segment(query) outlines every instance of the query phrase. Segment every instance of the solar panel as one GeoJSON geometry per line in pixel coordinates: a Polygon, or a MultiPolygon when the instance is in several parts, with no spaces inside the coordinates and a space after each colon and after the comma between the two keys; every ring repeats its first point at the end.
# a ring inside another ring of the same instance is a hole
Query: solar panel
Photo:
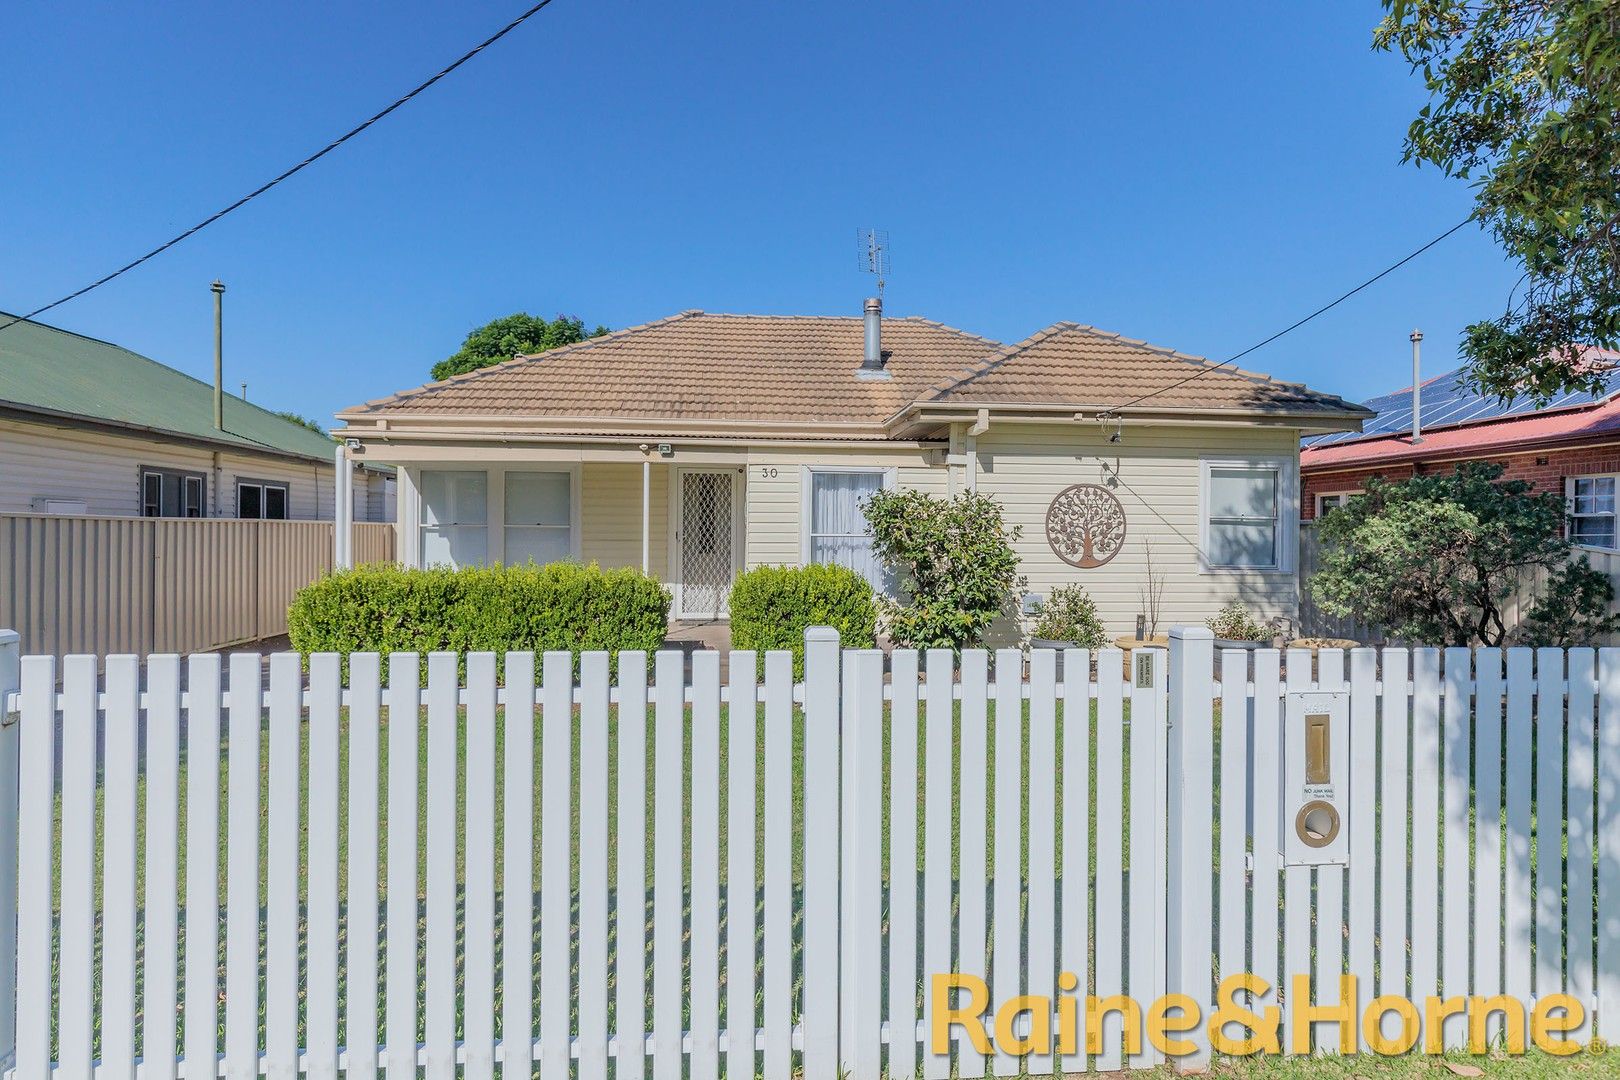
{"type": "MultiPolygon", "coordinates": [[[[1423,383],[1421,395],[1422,426],[1426,429],[1527,414],[1542,410],[1599,403],[1620,390],[1620,367],[1607,372],[1601,392],[1574,391],[1561,394],[1539,408],[1528,395],[1519,395],[1505,402],[1491,396],[1482,395],[1464,384],[1464,369],[1458,368],[1423,383]]],[[[1310,437],[1302,440],[1305,445],[1319,446],[1374,436],[1409,432],[1412,424],[1412,391],[1407,389],[1365,401],[1362,405],[1378,414],[1364,422],[1362,432],[1342,432],[1310,437]]]]}

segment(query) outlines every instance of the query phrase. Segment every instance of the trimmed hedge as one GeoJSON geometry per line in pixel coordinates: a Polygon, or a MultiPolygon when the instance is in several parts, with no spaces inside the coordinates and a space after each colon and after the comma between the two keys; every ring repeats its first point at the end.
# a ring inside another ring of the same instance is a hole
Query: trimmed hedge
{"type": "Polygon", "coordinates": [[[544,565],[417,569],[372,565],[332,573],[301,589],[288,610],[289,635],[294,648],[305,654],[324,651],[427,652],[519,651],[656,650],[665,638],[671,595],[661,584],[633,569],[610,569],[567,562],[544,565]]]}
{"type": "Polygon", "coordinates": [[[730,594],[730,622],[733,649],[758,651],[792,649],[796,679],[804,677],[804,632],[809,626],[826,625],[838,629],[843,647],[866,648],[874,647],[877,609],[870,583],[857,572],[839,565],[814,564],[803,566],[762,566],[738,576],[730,594]]]}

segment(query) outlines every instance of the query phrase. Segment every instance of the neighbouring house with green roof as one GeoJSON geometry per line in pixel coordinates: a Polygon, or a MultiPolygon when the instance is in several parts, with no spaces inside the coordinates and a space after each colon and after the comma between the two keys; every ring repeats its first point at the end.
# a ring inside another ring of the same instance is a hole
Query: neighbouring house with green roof
{"type": "MultiPolygon", "coordinates": [[[[25,320],[0,331],[0,513],[332,520],[334,508],[335,444],[328,436],[230,394],[223,396],[223,424],[215,426],[213,386],[123,347],[39,323],[25,320]]],[[[393,519],[393,470],[367,464],[355,468],[354,520],[379,522],[393,519]]]]}

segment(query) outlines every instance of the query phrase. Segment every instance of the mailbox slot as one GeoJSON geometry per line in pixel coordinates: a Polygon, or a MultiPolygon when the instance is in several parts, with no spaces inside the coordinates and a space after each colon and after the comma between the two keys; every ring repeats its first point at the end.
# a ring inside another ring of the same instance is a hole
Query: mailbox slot
{"type": "Polygon", "coordinates": [[[1287,865],[1342,865],[1348,863],[1348,839],[1350,776],[1348,694],[1342,691],[1298,691],[1287,694],[1283,738],[1284,775],[1279,778],[1283,791],[1279,846],[1287,865]]]}

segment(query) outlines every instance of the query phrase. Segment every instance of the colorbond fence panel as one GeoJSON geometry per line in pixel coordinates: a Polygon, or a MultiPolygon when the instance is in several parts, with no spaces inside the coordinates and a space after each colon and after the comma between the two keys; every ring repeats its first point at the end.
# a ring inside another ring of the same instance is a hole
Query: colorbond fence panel
{"type": "MultiPolygon", "coordinates": [[[[209,650],[287,633],[286,612],[296,591],[332,568],[333,526],[331,522],[216,519],[178,519],[0,514],[0,627],[20,627],[24,653],[142,654],[209,650]]],[[[393,561],[396,529],[392,524],[359,523],[354,526],[355,564],[393,561]]]]}
{"type": "MultiPolygon", "coordinates": [[[[1100,1045],[1068,1040],[1076,996],[1188,992],[1207,1010],[1218,978],[1253,970],[1269,987],[1252,1005],[1300,1007],[1283,977],[1314,973],[1311,997],[1332,1004],[1341,972],[1356,977],[1362,1006],[1376,994],[1574,995],[1587,1013],[1583,1037],[1620,1011],[1620,654],[1613,650],[1222,652],[1193,634],[1129,658],[1117,651],[1014,654],[839,651],[835,638],[813,635],[801,684],[786,653],[736,653],[723,681],[717,654],[516,654],[272,657],[267,682],[258,656],[198,657],[24,657],[0,638],[0,704],[15,739],[18,803],[3,819],[17,862],[14,1023],[0,1052],[5,1077],[163,1076],[468,1077],[551,1075],[781,1078],[825,1064],[855,1077],[1074,1071],[1155,1064],[1155,1047],[1122,1048],[1123,1015],[1110,1010],[1100,1045]],[[1288,693],[1347,692],[1346,864],[1285,865],[1288,693]],[[974,1021],[995,1030],[995,1004],[1032,994],[994,1049],[974,1045],[974,1021]],[[969,1016],[969,990],[935,984],[950,971],[987,981],[991,1007],[969,1016]],[[930,1019],[942,1004],[960,1010],[945,1047],[935,1046],[930,1019]]],[[[1460,1017],[1442,1035],[1455,1048],[1470,1036],[1460,1017]]]]}

